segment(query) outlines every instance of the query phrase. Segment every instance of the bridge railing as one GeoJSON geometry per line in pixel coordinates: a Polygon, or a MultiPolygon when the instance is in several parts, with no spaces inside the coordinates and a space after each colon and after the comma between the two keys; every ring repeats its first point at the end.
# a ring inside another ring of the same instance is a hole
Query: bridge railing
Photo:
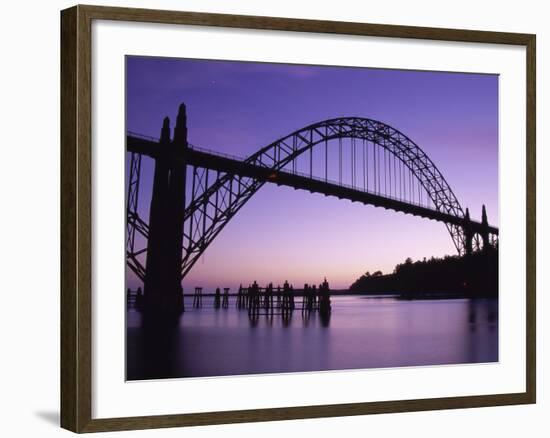
{"type": "MultiPolygon", "coordinates": [[[[401,202],[405,202],[411,205],[425,208],[438,213],[440,210],[433,208],[433,204],[429,203],[419,203],[400,197],[390,195],[381,191],[368,190],[358,185],[347,184],[342,182],[313,175],[305,172],[301,172],[290,166],[287,168],[279,169],[280,172],[284,172],[318,181],[332,184],[341,187],[359,191],[366,193],[383,196],[388,199],[401,202]]],[[[194,150],[239,161],[244,161],[245,157],[225,153],[189,144],[190,148],[194,150]]]]}
{"type": "MultiPolygon", "coordinates": [[[[228,158],[235,160],[244,161],[245,159],[244,157],[226,153],[206,148],[197,146],[188,142],[188,147],[194,150],[228,158]]],[[[138,133],[131,131],[127,131],[127,135],[133,137],[154,142],[159,144],[159,138],[138,133]]]]}
{"type": "MultiPolygon", "coordinates": [[[[358,185],[347,184],[342,182],[313,175],[309,173],[300,172],[290,165],[289,168],[284,168],[279,170],[287,173],[312,179],[321,182],[326,182],[337,186],[372,194],[384,196],[386,198],[397,201],[406,202],[411,205],[422,207],[434,211],[441,211],[433,207],[433,204],[426,202],[419,203],[379,191],[367,190],[358,185]]],[[[241,156],[226,153],[198,146],[188,143],[188,147],[197,151],[238,161],[245,161],[246,158],[241,156]]],[[[159,142],[159,139],[154,137],[141,134],[131,131],[127,131],[127,135],[155,142],[159,142]]]]}
{"type": "Polygon", "coordinates": [[[158,143],[159,142],[159,138],[151,136],[146,135],[139,133],[131,131],[127,131],[127,136],[135,137],[138,138],[151,141],[158,143]]]}
{"type": "Polygon", "coordinates": [[[207,148],[199,147],[190,143],[188,143],[188,147],[189,147],[194,150],[201,152],[207,153],[213,155],[219,156],[239,161],[245,161],[245,157],[230,154],[212,150],[207,148]]]}
{"type": "MultiPolygon", "coordinates": [[[[311,173],[301,172],[297,170],[292,166],[278,170],[280,171],[310,179],[335,185],[341,187],[381,196],[394,201],[405,202],[411,205],[421,207],[436,212],[442,211],[440,209],[434,208],[433,203],[427,202],[419,202],[401,197],[396,196],[380,191],[366,189],[358,185],[354,185],[313,175],[311,173]]],[[[238,161],[246,161],[245,157],[239,156],[234,154],[230,154],[202,147],[189,143],[188,142],[188,147],[197,151],[238,161]]],[[[141,134],[131,131],[127,131],[127,135],[159,143],[159,139],[154,137],[141,134]]]]}
{"type": "Polygon", "coordinates": [[[434,211],[438,212],[441,210],[434,209],[431,205],[427,203],[423,203],[411,202],[410,200],[390,195],[381,191],[377,191],[369,190],[365,189],[359,185],[348,184],[334,180],[328,179],[292,169],[283,169],[283,171],[291,174],[315,180],[320,182],[324,182],[335,185],[337,186],[375,195],[379,195],[385,198],[401,202],[405,202],[412,205],[425,208],[434,211]]]}

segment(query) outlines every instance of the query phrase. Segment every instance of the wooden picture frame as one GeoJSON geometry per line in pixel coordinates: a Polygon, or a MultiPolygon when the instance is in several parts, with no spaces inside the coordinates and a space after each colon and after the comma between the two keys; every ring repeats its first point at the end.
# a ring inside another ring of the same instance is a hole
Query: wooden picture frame
{"type": "Polygon", "coordinates": [[[200,425],[371,414],[536,403],[536,321],[535,266],[536,262],[535,229],[536,205],[535,134],[536,82],[535,73],[536,35],[526,34],[356,23],[202,13],[89,6],[76,6],[61,12],[61,426],[75,432],[90,432],[200,425]],[[526,98],[527,192],[526,301],[526,392],[517,393],[312,406],[118,418],[92,419],[92,276],[91,272],[92,222],[92,158],[91,154],[92,128],[92,105],[91,74],[92,68],[91,27],[93,20],[106,20],[287,31],[460,42],[486,43],[524,46],[526,50],[526,98]]]}

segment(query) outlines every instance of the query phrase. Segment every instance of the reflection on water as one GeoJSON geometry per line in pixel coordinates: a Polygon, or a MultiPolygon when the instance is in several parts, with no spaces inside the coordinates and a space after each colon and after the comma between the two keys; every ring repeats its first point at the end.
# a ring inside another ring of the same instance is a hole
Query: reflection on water
{"type": "Polygon", "coordinates": [[[195,310],[186,299],[186,310],[175,329],[150,329],[136,310],[128,310],[127,321],[127,376],[128,380],[176,377],[193,377],[367,368],[490,362],[498,361],[498,301],[494,299],[467,299],[406,301],[388,297],[332,296],[332,317],[323,320],[317,312],[303,314],[298,308],[286,318],[279,314],[261,313],[256,317],[250,318],[247,310],[237,310],[231,300],[228,309],[214,309],[213,297],[204,297],[203,307],[195,310]]]}

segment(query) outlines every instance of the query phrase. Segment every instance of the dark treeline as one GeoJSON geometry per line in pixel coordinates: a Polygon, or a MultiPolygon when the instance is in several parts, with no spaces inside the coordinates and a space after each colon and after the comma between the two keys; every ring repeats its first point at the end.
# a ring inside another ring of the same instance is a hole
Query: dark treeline
{"type": "Polygon", "coordinates": [[[398,294],[405,298],[415,298],[445,296],[466,297],[496,297],[498,293],[498,249],[490,247],[482,251],[463,256],[447,256],[443,258],[433,258],[414,262],[409,258],[403,263],[396,266],[393,273],[385,275],[378,271],[364,274],[351,285],[349,291],[355,293],[380,294],[398,294]]]}

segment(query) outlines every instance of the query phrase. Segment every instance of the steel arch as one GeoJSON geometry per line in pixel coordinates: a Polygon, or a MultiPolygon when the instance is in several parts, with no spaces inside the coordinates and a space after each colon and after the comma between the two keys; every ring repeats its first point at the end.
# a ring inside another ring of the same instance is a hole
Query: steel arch
{"type": "MultiPolygon", "coordinates": [[[[430,158],[408,137],[394,128],[382,122],[371,119],[358,117],[345,117],[331,119],[309,125],[275,141],[243,160],[248,163],[274,170],[282,170],[303,154],[320,144],[325,144],[334,139],[349,138],[362,139],[381,146],[403,163],[412,173],[432,201],[436,209],[460,217],[464,217],[464,212],[458,200],[446,180],[430,158]]],[[[247,201],[265,182],[230,174],[218,174],[216,180],[209,184],[207,171],[201,176],[198,170],[194,169],[193,184],[191,202],[185,207],[184,238],[182,277],[186,275],[203,252],[229,221],[247,201]]],[[[457,251],[462,255],[465,251],[466,245],[464,231],[460,225],[446,224],[457,251]]]]}

